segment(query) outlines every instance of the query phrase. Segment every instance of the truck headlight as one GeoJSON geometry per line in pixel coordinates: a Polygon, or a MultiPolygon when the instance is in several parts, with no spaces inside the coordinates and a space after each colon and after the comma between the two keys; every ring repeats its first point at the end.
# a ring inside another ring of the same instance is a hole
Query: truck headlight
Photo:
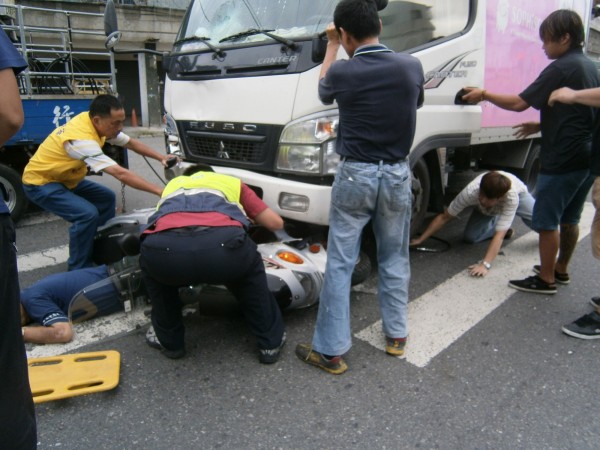
{"type": "Polygon", "coordinates": [[[324,175],[335,173],[339,160],[339,156],[335,151],[335,142],[339,120],[338,116],[334,115],[314,117],[291,123],[284,128],[280,139],[276,169],[283,172],[300,172],[305,174],[324,175]]]}
{"type": "Polygon", "coordinates": [[[163,121],[165,126],[164,132],[165,136],[165,142],[167,154],[172,154],[183,158],[183,153],[180,144],[179,136],[177,127],[176,123],[174,119],[170,114],[166,113],[163,117],[163,121]]]}

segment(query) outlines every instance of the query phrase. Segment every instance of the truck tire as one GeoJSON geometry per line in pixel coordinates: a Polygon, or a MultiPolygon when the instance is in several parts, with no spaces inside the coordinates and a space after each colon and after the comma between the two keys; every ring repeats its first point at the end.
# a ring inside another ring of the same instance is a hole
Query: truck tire
{"type": "Polygon", "coordinates": [[[530,193],[535,197],[538,178],[541,164],[540,159],[540,144],[536,143],[532,145],[532,146],[529,152],[523,169],[514,172],[526,185],[530,193]]]}
{"type": "Polygon", "coordinates": [[[412,196],[412,212],[410,228],[410,235],[412,236],[419,230],[427,212],[430,198],[430,179],[427,165],[423,158],[420,158],[412,168],[412,184],[411,188],[412,196]]]}
{"type": "Polygon", "coordinates": [[[6,202],[11,213],[12,220],[16,223],[26,211],[28,204],[28,200],[22,188],[21,177],[16,171],[6,165],[0,164],[0,182],[5,189],[8,195],[8,199],[6,202]]]}
{"type": "Polygon", "coordinates": [[[372,265],[369,256],[362,249],[359,253],[359,256],[353,271],[351,279],[351,285],[353,286],[362,283],[368,279],[372,272],[372,265]]]}

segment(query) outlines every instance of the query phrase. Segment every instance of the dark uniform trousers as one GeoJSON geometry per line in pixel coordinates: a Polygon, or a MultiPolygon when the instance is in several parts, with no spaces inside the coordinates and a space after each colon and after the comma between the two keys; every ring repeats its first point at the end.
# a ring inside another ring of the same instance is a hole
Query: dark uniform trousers
{"type": "Polygon", "coordinates": [[[37,438],[35,412],[29,382],[26,354],[21,331],[19,306],[20,302],[20,293],[17,268],[14,226],[9,214],[0,214],[0,367],[2,372],[0,376],[0,449],[35,449],[37,445],[37,438]]]}
{"type": "Polygon", "coordinates": [[[140,263],[145,284],[152,303],[152,323],[159,341],[166,349],[177,350],[184,347],[184,326],[181,312],[182,306],[178,293],[179,287],[205,283],[225,285],[240,303],[245,318],[252,333],[256,336],[258,347],[262,349],[271,349],[280,345],[284,329],[281,313],[274,297],[268,288],[264,264],[255,244],[242,227],[191,227],[163,231],[145,236],[142,242],[140,263]]]}

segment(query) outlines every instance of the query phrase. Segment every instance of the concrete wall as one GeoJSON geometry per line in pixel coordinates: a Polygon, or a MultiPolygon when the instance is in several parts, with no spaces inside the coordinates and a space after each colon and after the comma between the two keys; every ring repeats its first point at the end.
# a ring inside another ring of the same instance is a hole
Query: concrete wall
{"type": "MultiPolygon", "coordinates": [[[[143,47],[145,42],[155,42],[157,51],[169,51],[183,19],[185,11],[180,9],[152,7],[148,6],[116,5],[119,27],[123,34],[121,48],[143,47]]],[[[39,0],[17,0],[15,4],[38,8],[76,11],[88,13],[104,13],[104,3],[90,2],[84,3],[80,2],[39,0]]],[[[101,32],[99,36],[80,37],[81,46],[97,49],[104,49],[104,25],[101,18],[75,15],[71,19],[73,28],[101,32]]],[[[27,24],[36,26],[65,27],[65,21],[63,17],[52,12],[36,11],[27,11],[27,24]]]]}

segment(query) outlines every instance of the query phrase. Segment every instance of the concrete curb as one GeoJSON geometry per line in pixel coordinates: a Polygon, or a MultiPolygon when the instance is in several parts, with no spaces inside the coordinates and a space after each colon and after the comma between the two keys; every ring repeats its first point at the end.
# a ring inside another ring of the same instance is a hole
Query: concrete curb
{"type": "Polygon", "coordinates": [[[164,136],[164,128],[160,127],[124,127],[123,132],[129,136],[134,138],[164,136]]]}

